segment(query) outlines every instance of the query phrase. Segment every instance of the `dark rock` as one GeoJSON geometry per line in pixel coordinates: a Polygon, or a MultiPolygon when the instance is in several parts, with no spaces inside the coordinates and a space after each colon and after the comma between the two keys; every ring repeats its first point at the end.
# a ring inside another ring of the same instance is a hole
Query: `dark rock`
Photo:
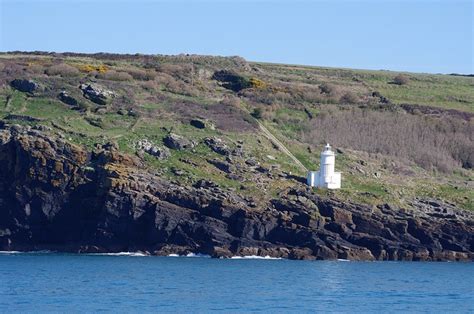
{"type": "Polygon", "coordinates": [[[78,105],[78,101],[73,97],[69,95],[66,91],[61,91],[58,96],[59,99],[66,104],[70,105],[71,106],[76,106],[78,105]]]}
{"type": "Polygon", "coordinates": [[[194,119],[190,121],[190,124],[195,127],[200,129],[204,129],[206,126],[205,121],[204,121],[200,119],[194,119]]]}
{"type": "Polygon", "coordinates": [[[163,143],[168,147],[172,149],[178,150],[191,149],[197,145],[193,142],[179,135],[172,133],[168,134],[163,140],[163,143]]]}
{"type": "Polygon", "coordinates": [[[194,187],[199,188],[215,188],[219,186],[214,182],[209,180],[201,179],[194,184],[194,187]]]}
{"type": "Polygon", "coordinates": [[[175,174],[177,176],[181,176],[185,175],[185,172],[183,170],[176,168],[173,167],[171,170],[173,174],[175,174]]]}
{"type": "Polygon", "coordinates": [[[212,79],[219,81],[223,87],[229,89],[233,91],[238,92],[246,88],[250,88],[252,86],[250,80],[245,77],[238,74],[232,71],[226,70],[222,70],[214,72],[212,79]]]}
{"type": "Polygon", "coordinates": [[[474,260],[474,215],[439,200],[431,199],[415,199],[412,211],[403,211],[394,207],[382,206],[376,208],[319,196],[307,188],[283,190],[269,203],[259,199],[245,199],[229,189],[220,188],[213,182],[201,179],[193,185],[183,185],[167,180],[143,166],[139,158],[121,153],[115,144],[99,145],[92,151],[69,143],[58,137],[18,125],[3,126],[0,130],[0,250],[15,250],[26,251],[46,249],[65,252],[105,252],[140,251],[160,255],[198,253],[219,257],[238,255],[252,255],[281,257],[295,259],[408,260],[439,261],[474,260]]]}
{"type": "Polygon", "coordinates": [[[16,79],[12,81],[11,81],[10,85],[14,88],[22,92],[34,93],[40,89],[40,85],[34,81],[33,80],[23,79],[16,79]]]}
{"type": "Polygon", "coordinates": [[[222,139],[218,138],[206,138],[204,141],[205,144],[210,147],[213,151],[217,153],[225,156],[229,156],[231,154],[231,150],[225,143],[222,139]]]}
{"type": "Polygon", "coordinates": [[[249,160],[248,158],[245,162],[247,165],[252,166],[258,166],[259,164],[255,159],[251,158],[249,160]]]}
{"type": "Polygon", "coordinates": [[[256,169],[256,171],[257,171],[261,173],[266,174],[270,172],[270,169],[267,168],[262,166],[258,166],[256,169]]]}
{"type": "Polygon", "coordinates": [[[11,114],[9,114],[5,117],[3,118],[6,120],[14,120],[30,122],[39,122],[44,120],[40,119],[25,115],[11,114]]]}
{"type": "Polygon", "coordinates": [[[213,165],[220,170],[229,174],[233,172],[233,168],[231,164],[227,162],[218,160],[219,159],[214,159],[210,160],[207,160],[209,163],[213,165]]]}
{"type": "Polygon", "coordinates": [[[84,97],[100,105],[106,105],[111,102],[114,97],[116,96],[114,92],[105,88],[105,87],[95,83],[89,83],[85,84],[81,84],[79,88],[82,90],[84,97]]]}
{"type": "Polygon", "coordinates": [[[191,125],[199,129],[203,129],[207,128],[211,130],[214,130],[215,128],[214,124],[206,120],[195,118],[197,119],[192,119],[190,122],[191,125]]]}

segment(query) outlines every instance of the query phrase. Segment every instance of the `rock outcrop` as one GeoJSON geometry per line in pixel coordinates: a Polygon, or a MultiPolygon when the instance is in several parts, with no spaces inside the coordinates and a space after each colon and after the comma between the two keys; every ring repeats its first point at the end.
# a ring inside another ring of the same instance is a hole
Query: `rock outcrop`
{"type": "Polygon", "coordinates": [[[22,92],[33,93],[39,90],[40,90],[41,86],[39,84],[32,80],[24,79],[14,79],[10,84],[12,87],[22,92]]]}
{"type": "Polygon", "coordinates": [[[142,151],[151,155],[161,160],[169,158],[171,154],[168,148],[155,145],[154,143],[146,139],[141,139],[143,140],[138,141],[136,146],[139,151],[142,151]]]}
{"type": "Polygon", "coordinates": [[[106,105],[111,102],[114,97],[115,97],[115,93],[98,84],[94,83],[89,83],[87,84],[81,84],[79,88],[82,90],[84,97],[100,105],[106,105]]]}
{"type": "Polygon", "coordinates": [[[406,211],[385,205],[374,208],[318,196],[309,189],[299,188],[289,189],[267,204],[258,204],[207,180],[201,180],[192,185],[181,186],[144,169],[139,158],[119,153],[114,145],[97,146],[93,151],[67,143],[61,138],[43,131],[17,126],[0,128],[0,250],[37,250],[46,249],[71,252],[97,252],[142,251],[157,255],[199,253],[220,257],[239,255],[257,255],[299,259],[401,260],[474,260],[474,219],[472,214],[435,200],[416,200],[414,211],[406,211]]]}
{"type": "Polygon", "coordinates": [[[223,140],[219,138],[214,137],[212,138],[208,138],[204,139],[204,143],[215,152],[219,154],[224,156],[228,156],[231,155],[232,151],[229,147],[223,140]]]}
{"type": "Polygon", "coordinates": [[[201,119],[197,118],[191,120],[190,121],[190,125],[194,126],[195,128],[202,129],[206,129],[215,130],[215,124],[205,119],[201,119]]]}
{"type": "Polygon", "coordinates": [[[163,140],[163,143],[168,147],[172,149],[179,150],[190,149],[196,146],[196,143],[181,136],[173,133],[169,133],[163,140]]]}
{"type": "Polygon", "coordinates": [[[66,91],[61,91],[58,96],[59,100],[66,104],[74,107],[78,105],[78,101],[73,97],[69,95],[66,91]]]}

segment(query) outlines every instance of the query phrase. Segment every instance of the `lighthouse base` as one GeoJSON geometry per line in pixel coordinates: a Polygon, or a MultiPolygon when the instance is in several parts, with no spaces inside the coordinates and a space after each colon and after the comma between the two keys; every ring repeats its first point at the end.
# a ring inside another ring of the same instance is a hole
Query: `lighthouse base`
{"type": "Polygon", "coordinates": [[[308,173],[307,180],[307,184],[312,187],[317,187],[331,189],[340,189],[341,187],[341,173],[339,172],[334,172],[334,174],[330,176],[321,177],[320,172],[321,171],[311,171],[308,173]]]}

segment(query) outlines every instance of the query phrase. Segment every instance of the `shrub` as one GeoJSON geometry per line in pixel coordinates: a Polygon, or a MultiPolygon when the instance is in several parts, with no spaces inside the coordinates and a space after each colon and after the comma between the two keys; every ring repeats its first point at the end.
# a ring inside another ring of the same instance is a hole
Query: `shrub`
{"type": "Polygon", "coordinates": [[[393,83],[399,85],[405,85],[409,83],[409,81],[410,81],[408,76],[401,74],[398,75],[394,77],[393,83]]]}
{"type": "Polygon", "coordinates": [[[54,76],[58,75],[62,77],[71,77],[79,75],[80,71],[76,68],[67,64],[61,63],[59,64],[53,65],[49,67],[45,70],[45,73],[50,76],[54,76]]]}
{"type": "Polygon", "coordinates": [[[104,73],[99,72],[99,73],[97,76],[97,78],[102,79],[116,81],[129,81],[133,79],[133,77],[129,74],[126,72],[120,72],[112,70],[111,70],[104,73]]]}
{"type": "Polygon", "coordinates": [[[241,102],[240,98],[237,97],[232,95],[226,95],[222,101],[220,102],[223,104],[227,106],[229,106],[239,108],[241,104],[241,102]]]}
{"type": "Polygon", "coordinates": [[[182,81],[181,80],[177,80],[172,76],[168,74],[164,73],[159,73],[155,79],[156,82],[164,86],[164,90],[168,91],[172,93],[177,94],[189,96],[195,96],[199,93],[191,86],[186,84],[182,81]]]}
{"type": "Polygon", "coordinates": [[[105,73],[108,71],[108,67],[105,65],[93,66],[95,65],[86,64],[88,65],[83,65],[79,67],[80,71],[88,73],[95,72],[101,73],[105,73]]]}
{"type": "Polygon", "coordinates": [[[35,74],[44,74],[45,72],[45,70],[43,66],[39,64],[30,64],[32,65],[28,65],[27,72],[35,74]]]}
{"type": "Polygon", "coordinates": [[[254,108],[251,114],[255,119],[261,119],[262,117],[262,109],[260,108],[254,108]]]}
{"type": "Polygon", "coordinates": [[[344,104],[357,104],[359,101],[359,97],[354,93],[350,91],[347,91],[349,92],[344,93],[342,97],[340,98],[340,102],[344,104]]]}
{"type": "Polygon", "coordinates": [[[257,78],[253,77],[249,80],[251,86],[254,88],[264,88],[268,85],[265,82],[257,78]]]}
{"type": "Polygon", "coordinates": [[[132,79],[138,80],[147,81],[155,79],[156,75],[156,72],[151,70],[131,69],[130,69],[126,71],[129,74],[134,78],[132,79]]]}
{"type": "Polygon", "coordinates": [[[193,71],[194,68],[192,64],[174,64],[167,63],[163,64],[160,64],[157,69],[160,73],[161,72],[171,75],[175,77],[181,77],[179,78],[189,77],[193,71]]]}
{"type": "Polygon", "coordinates": [[[146,81],[141,84],[142,88],[148,91],[155,91],[159,89],[158,86],[159,85],[156,81],[150,80],[151,81],[146,81]]]}
{"type": "Polygon", "coordinates": [[[349,110],[342,110],[332,107],[332,111],[326,110],[304,124],[306,130],[301,137],[302,141],[310,144],[317,145],[324,141],[328,141],[336,146],[374,153],[379,153],[403,159],[409,159],[426,169],[437,169],[441,171],[450,171],[456,168],[462,167],[467,169],[472,168],[474,147],[474,125],[463,120],[449,117],[435,118],[422,115],[415,115],[398,112],[369,110],[353,107],[349,110]]]}
{"type": "Polygon", "coordinates": [[[339,87],[333,84],[329,83],[324,83],[319,86],[322,93],[327,94],[331,96],[337,96],[339,93],[340,92],[339,87]]]}

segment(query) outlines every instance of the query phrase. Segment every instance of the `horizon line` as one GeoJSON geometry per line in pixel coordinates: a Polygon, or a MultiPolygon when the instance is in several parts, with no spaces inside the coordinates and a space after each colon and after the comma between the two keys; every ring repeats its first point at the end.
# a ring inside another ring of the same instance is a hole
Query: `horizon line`
{"type": "Polygon", "coordinates": [[[365,71],[387,72],[404,73],[410,73],[424,75],[446,75],[468,77],[473,77],[474,73],[464,72],[421,72],[405,70],[387,69],[363,68],[343,66],[335,66],[312,64],[295,63],[278,61],[273,61],[251,60],[239,55],[220,55],[204,54],[184,52],[177,54],[151,53],[133,52],[135,53],[127,52],[108,52],[104,51],[88,52],[62,51],[55,51],[33,50],[26,51],[22,50],[10,50],[8,51],[0,51],[0,54],[27,54],[32,55],[37,54],[37,55],[60,54],[71,54],[94,55],[100,54],[121,55],[140,56],[138,55],[147,56],[192,56],[215,57],[231,58],[234,57],[239,57],[250,63],[259,63],[289,66],[297,66],[321,68],[336,69],[348,70],[365,71]]]}

